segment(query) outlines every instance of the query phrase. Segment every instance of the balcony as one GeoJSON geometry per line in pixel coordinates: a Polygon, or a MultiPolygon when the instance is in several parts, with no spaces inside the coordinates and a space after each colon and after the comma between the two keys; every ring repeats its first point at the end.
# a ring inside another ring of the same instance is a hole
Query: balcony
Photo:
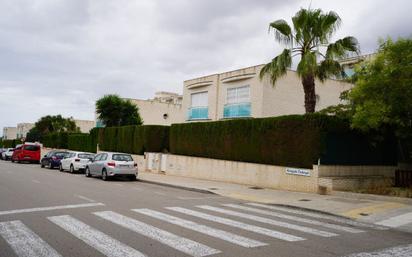
{"type": "Polygon", "coordinates": [[[236,104],[226,104],[224,107],[224,113],[223,117],[226,118],[233,118],[250,117],[251,115],[251,103],[240,103],[236,104]]]}
{"type": "Polygon", "coordinates": [[[188,120],[201,120],[208,119],[208,107],[193,107],[188,109],[188,120]]]}

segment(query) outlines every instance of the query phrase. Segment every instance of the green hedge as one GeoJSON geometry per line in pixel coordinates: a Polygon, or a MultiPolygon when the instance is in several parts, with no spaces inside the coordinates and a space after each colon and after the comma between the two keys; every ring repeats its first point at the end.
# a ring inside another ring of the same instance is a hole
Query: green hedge
{"type": "Polygon", "coordinates": [[[22,141],[15,139],[11,140],[2,140],[1,144],[3,147],[4,148],[13,148],[17,145],[22,143],[20,142],[22,141]]]}
{"type": "Polygon", "coordinates": [[[134,126],[112,127],[108,127],[100,129],[98,139],[100,149],[106,151],[113,151],[137,154],[142,154],[145,152],[161,152],[167,150],[169,147],[169,126],[149,125],[144,125],[142,126],[134,126]]]}
{"type": "Polygon", "coordinates": [[[219,159],[248,162],[286,166],[309,168],[321,158],[337,164],[362,164],[365,157],[367,164],[372,164],[380,158],[391,164],[394,160],[392,155],[383,157],[385,151],[393,150],[393,147],[386,150],[381,147],[375,148],[371,146],[381,143],[373,143],[360,133],[351,130],[347,121],[334,117],[316,114],[309,115],[293,115],[270,118],[247,119],[197,123],[173,124],[170,130],[170,152],[176,154],[219,159]],[[357,151],[358,155],[351,159],[352,155],[346,152],[332,151],[340,148],[332,144],[335,148],[328,142],[331,133],[339,134],[344,133],[350,135],[344,139],[353,142],[352,147],[344,151],[350,151],[358,148],[369,152],[365,154],[357,151]],[[367,144],[367,147],[357,145],[355,140],[363,139],[359,144],[367,144]]]}
{"type": "Polygon", "coordinates": [[[96,153],[97,149],[97,134],[95,131],[91,131],[90,134],[86,133],[80,133],[70,134],[68,138],[68,149],[78,151],[96,153]]]}
{"type": "Polygon", "coordinates": [[[44,136],[42,140],[44,142],[42,142],[45,147],[55,148],[64,149],[68,149],[68,141],[69,133],[67,132],[53,132],[44,136]]]}

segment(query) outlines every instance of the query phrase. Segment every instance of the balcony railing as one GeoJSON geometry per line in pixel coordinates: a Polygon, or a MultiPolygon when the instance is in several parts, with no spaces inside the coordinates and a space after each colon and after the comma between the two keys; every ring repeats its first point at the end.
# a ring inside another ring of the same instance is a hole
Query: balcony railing
{"type": "Polygon", "coordinates": [[[224,118],[231,118],[250,117],[251,115],[251,103],[240,103],[236,104],[226,104],[224,107],[224,118]]]}
{"type": "Polygon", "coordinates": [[[197,120],[208,119],[208,107],[192,107],[188,109],[188,120],[197,120]]]}

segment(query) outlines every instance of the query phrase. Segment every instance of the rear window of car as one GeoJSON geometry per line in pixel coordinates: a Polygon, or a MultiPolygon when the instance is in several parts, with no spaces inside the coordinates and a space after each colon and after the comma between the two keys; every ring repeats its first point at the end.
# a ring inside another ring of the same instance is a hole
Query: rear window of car
{"type": "Polygon", "coordinates": [[[131,155],[121,154],[113,154],[112,159],[112,160],[117,161],[133,161],[133,157],[132,159],[131,155]]]}
{"type": "Polygon", "coordinates": [[[68,156],[69,153],[65,152],[56,152],[54,155],[58,157],[64,157],[68,156]]]}
{"type": "Polygon", "coordinates": [[[90,154],[78,154],[78,157],[82,159],[87,159],[94,158],[94,155],[90,154]]]}
{"type": "Polygon", "coordinates": [[[41,148],[39,146],[33,145],[25,145],[24,148],[24,150],[33,151],[37,151],[41,148]]]}

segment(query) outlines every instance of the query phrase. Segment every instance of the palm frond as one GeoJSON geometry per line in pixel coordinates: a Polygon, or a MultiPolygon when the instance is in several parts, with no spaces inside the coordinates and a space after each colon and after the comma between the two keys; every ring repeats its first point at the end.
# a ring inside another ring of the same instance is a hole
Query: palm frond
{"type": "Polygon", "coordinates": [[[336,12],[331,11],[328,13],[324,14],[319,17],[318,28],[319,35],[321,43],[326,43],[329,39],[336,31],[340,26],[341,22],[341,18],[339,16],[336,12]]]}
{"type": "Polygon", "coordinates": [[[307,75],[316,74],[317,70],[317,53],[315,52],[307,52],[301,56],[301,59],[297,67],[297,72],[299,76],[303,77],[307,75]]]}
{"type": "Polygon", "coordinates": [[[334,43],[329,44],[326,51],[326,59],[342,58],[346,56],[348,52],[352,52],[358,54],[359,54],[359,45],[357,39],[353,37],[349,36],[342,39],[338,40],[334,43]]]}
{"type": "Polygon", "coordinates": [[[276,85],[275,84],[278,78],[286,74],[288,68],[290,68],[292,63],[291,51],[288,49],[284,49],[282,53],[274,58],[273,58],[271,62],[265,65],[261,70],[259,75],[261,80],[262,79],[263,79],[265,75],[269,75],[269,78],[272,85],[276,85]]]}
{"type": "Polygon", "coordinates": [[[272,28],[274,31],[276,40],[277,40],[282,43],[286,44],[293,43],[293,37],[291,28],[286,21],[281,19],[282,20],[277,20],[269,24],[269,32],[272,28]]]}
{"type": "Polygon", "coordinates": [[[318,69],[316,74],[317,76],[322,82],[329,78],[333,77],[338,79],[343,78],[346,76],[342,67],[338,61],[331,59],[325,59],[319,64],[318,69]]]}

